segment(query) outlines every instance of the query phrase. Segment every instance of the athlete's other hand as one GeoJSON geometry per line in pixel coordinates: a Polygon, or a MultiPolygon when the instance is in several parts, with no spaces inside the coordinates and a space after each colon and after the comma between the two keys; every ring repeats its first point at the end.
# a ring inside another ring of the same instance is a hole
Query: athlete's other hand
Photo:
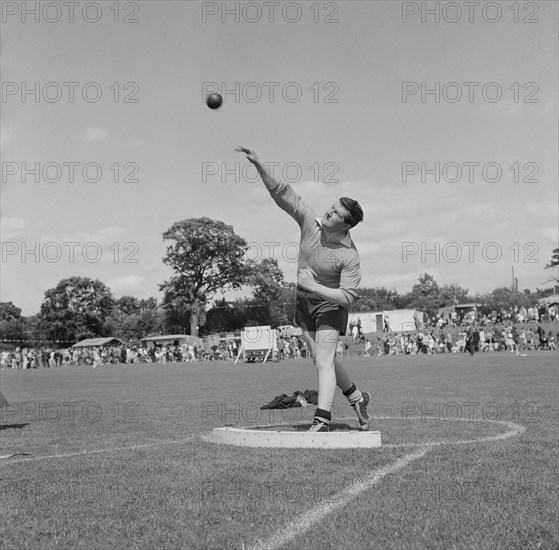
{"type": "Polygon", "coordinates": [[[235,150],[236,152],[240,152],[245,153],[247,159],[252,163],[254,163],[258,161],[257,155],[256,155],[255,151],[243,146],[238,146],[235,150]]]}
{"type": "Polygon", "coordinates": [[[307,290],[312,290],[313,286],[315,282],[314,277],[310,269],[304,268],[298,271],[297,281],[297,285],[307,290]]]}

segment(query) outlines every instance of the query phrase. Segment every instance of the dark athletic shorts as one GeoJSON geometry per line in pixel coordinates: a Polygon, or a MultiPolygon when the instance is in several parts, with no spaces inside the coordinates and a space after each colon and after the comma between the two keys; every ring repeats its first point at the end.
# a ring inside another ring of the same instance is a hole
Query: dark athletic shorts
{"type": "Polygon", "coordinates": [[[295,323],[302,329],[311,332],[316,332],[318,328],[331,328],[339,331],[340,335],[345,335],[348,322],[348,309],[325,300],[309,291],[297,287],[296,298],[296,304],[295,323]]]}

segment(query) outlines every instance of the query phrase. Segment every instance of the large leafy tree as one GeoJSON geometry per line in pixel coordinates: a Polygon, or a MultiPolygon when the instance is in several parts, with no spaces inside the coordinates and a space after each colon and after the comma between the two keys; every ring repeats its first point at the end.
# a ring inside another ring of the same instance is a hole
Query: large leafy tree
{"type": "Polygon", "coordinates": [[[124,340],[140,339],[150,334],[165,332],[165,312],[157,303],[156,298],[140,299],[130,296],[124,296],[115,300],[113,308],[109,316],[106,321],[106,326],[111,335],[118,337],[124,340]]]}
{"type": "Polygon", "coordinates": [[[76,276],[67,279],[61,280],[56,287],[46,291],[44,300],[41,306],[40,315],[42,323],[45,327],[46,334],[51,340],[58,341],[73,342],[92,337],[104,336],[106,332],[105,320],[113,309],[114,301],[110,289],[99,280],[76,276]]]}
{"type": "Polygon", "coordinates": [[[174,223],[163,235],[164,240],[175,241],[167,249],[163,262],[172,268],[174,273],[171,278],[159,287],[164,293],[163,304],[168,309],[189,314],[190,322],[190,334],[197,336],[199,332],[200,316],[207,301],[219,290],[240,288],[246,277],[244,258],[247,248],[247,242],[235,233],[232,227],[220,221],[204,217],[189,219],[174,223]]]}

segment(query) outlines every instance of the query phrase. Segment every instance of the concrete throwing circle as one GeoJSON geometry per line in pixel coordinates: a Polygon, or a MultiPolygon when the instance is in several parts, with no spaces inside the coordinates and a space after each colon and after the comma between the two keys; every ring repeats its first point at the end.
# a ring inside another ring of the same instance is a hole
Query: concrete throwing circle
{"type": "MultiPolygon", "coordinates": [[[[525,431],[525,427],[513,422],[486,419],[482,420],[454,419],[453,422],[469,422],[497,424],[506,427],[507,431],[498,434],[475,438],[454,440],[450,439],[427,441],[382,444],[380,431],[360,431],[356,429],[349,431],[313,432],[309,433],[303,429],[310,424],[290,424],[291,430],[284,429],[289,426],[284,423],[250,427],[227,427],[215,428],[208,434],[201,437],[205,440],[212,443],[246,447],[283,448],[357,449],[362,448],[389,447],[420,447],[424,448],[445,445],[460,445],[502,440],[521,434],[525,431]]],[[[401,419],[401,417],[383,416],[376,416],[371,419],[384,420],[401,419]]],[[[421,417],[409,417],[408,420],[425,420],[421,417]]],[[[342,418],[339,420],[347,420],[350,418],[342,418]]]]}
{"type": "Polygon", "coordinates": [[[213,429],[211,433],[204,437],[207,441],[245,447],[290,448],[313,448],[332,449],[381,447],[381,433],[374,431],[348,431],[318,432],[275,430],[224,427],[213,429]]]}

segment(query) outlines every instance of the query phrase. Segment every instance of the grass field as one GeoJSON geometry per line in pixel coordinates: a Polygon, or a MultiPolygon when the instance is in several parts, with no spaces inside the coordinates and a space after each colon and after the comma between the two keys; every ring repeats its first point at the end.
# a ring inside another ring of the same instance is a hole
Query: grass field
{"type": "MultiPolygon", "coordinates": [[[[209,444],[200,437],[219,426],[261,426],[271,423],[302,424],[311,423],[314,407],[262,412],[259,407],[281,393],[317,388],[314,368],[309,360],[292,360],[262,365],[221,362],[156,365],[126,365],[9,371],[1,373],[2,391],[11,404],[1,412],[0,455],[30,453],[0,460],[2,549],[71,548],[125,549],[286,548],[316,549],[415,548],[558,548],[558,368],[556,352],[533,352],[522,358],[509,353],[375,357],[350,357],[345,362],[358,386],[372,393],[373,429],[382,432],[383,447],[368,450],[260,449],[209,444]],[[510,432],[511,437],[493,437],[510,432]]],[[[338,390],[334,416],[340,425],[358,426],[352,410],[338,390]]]]}

